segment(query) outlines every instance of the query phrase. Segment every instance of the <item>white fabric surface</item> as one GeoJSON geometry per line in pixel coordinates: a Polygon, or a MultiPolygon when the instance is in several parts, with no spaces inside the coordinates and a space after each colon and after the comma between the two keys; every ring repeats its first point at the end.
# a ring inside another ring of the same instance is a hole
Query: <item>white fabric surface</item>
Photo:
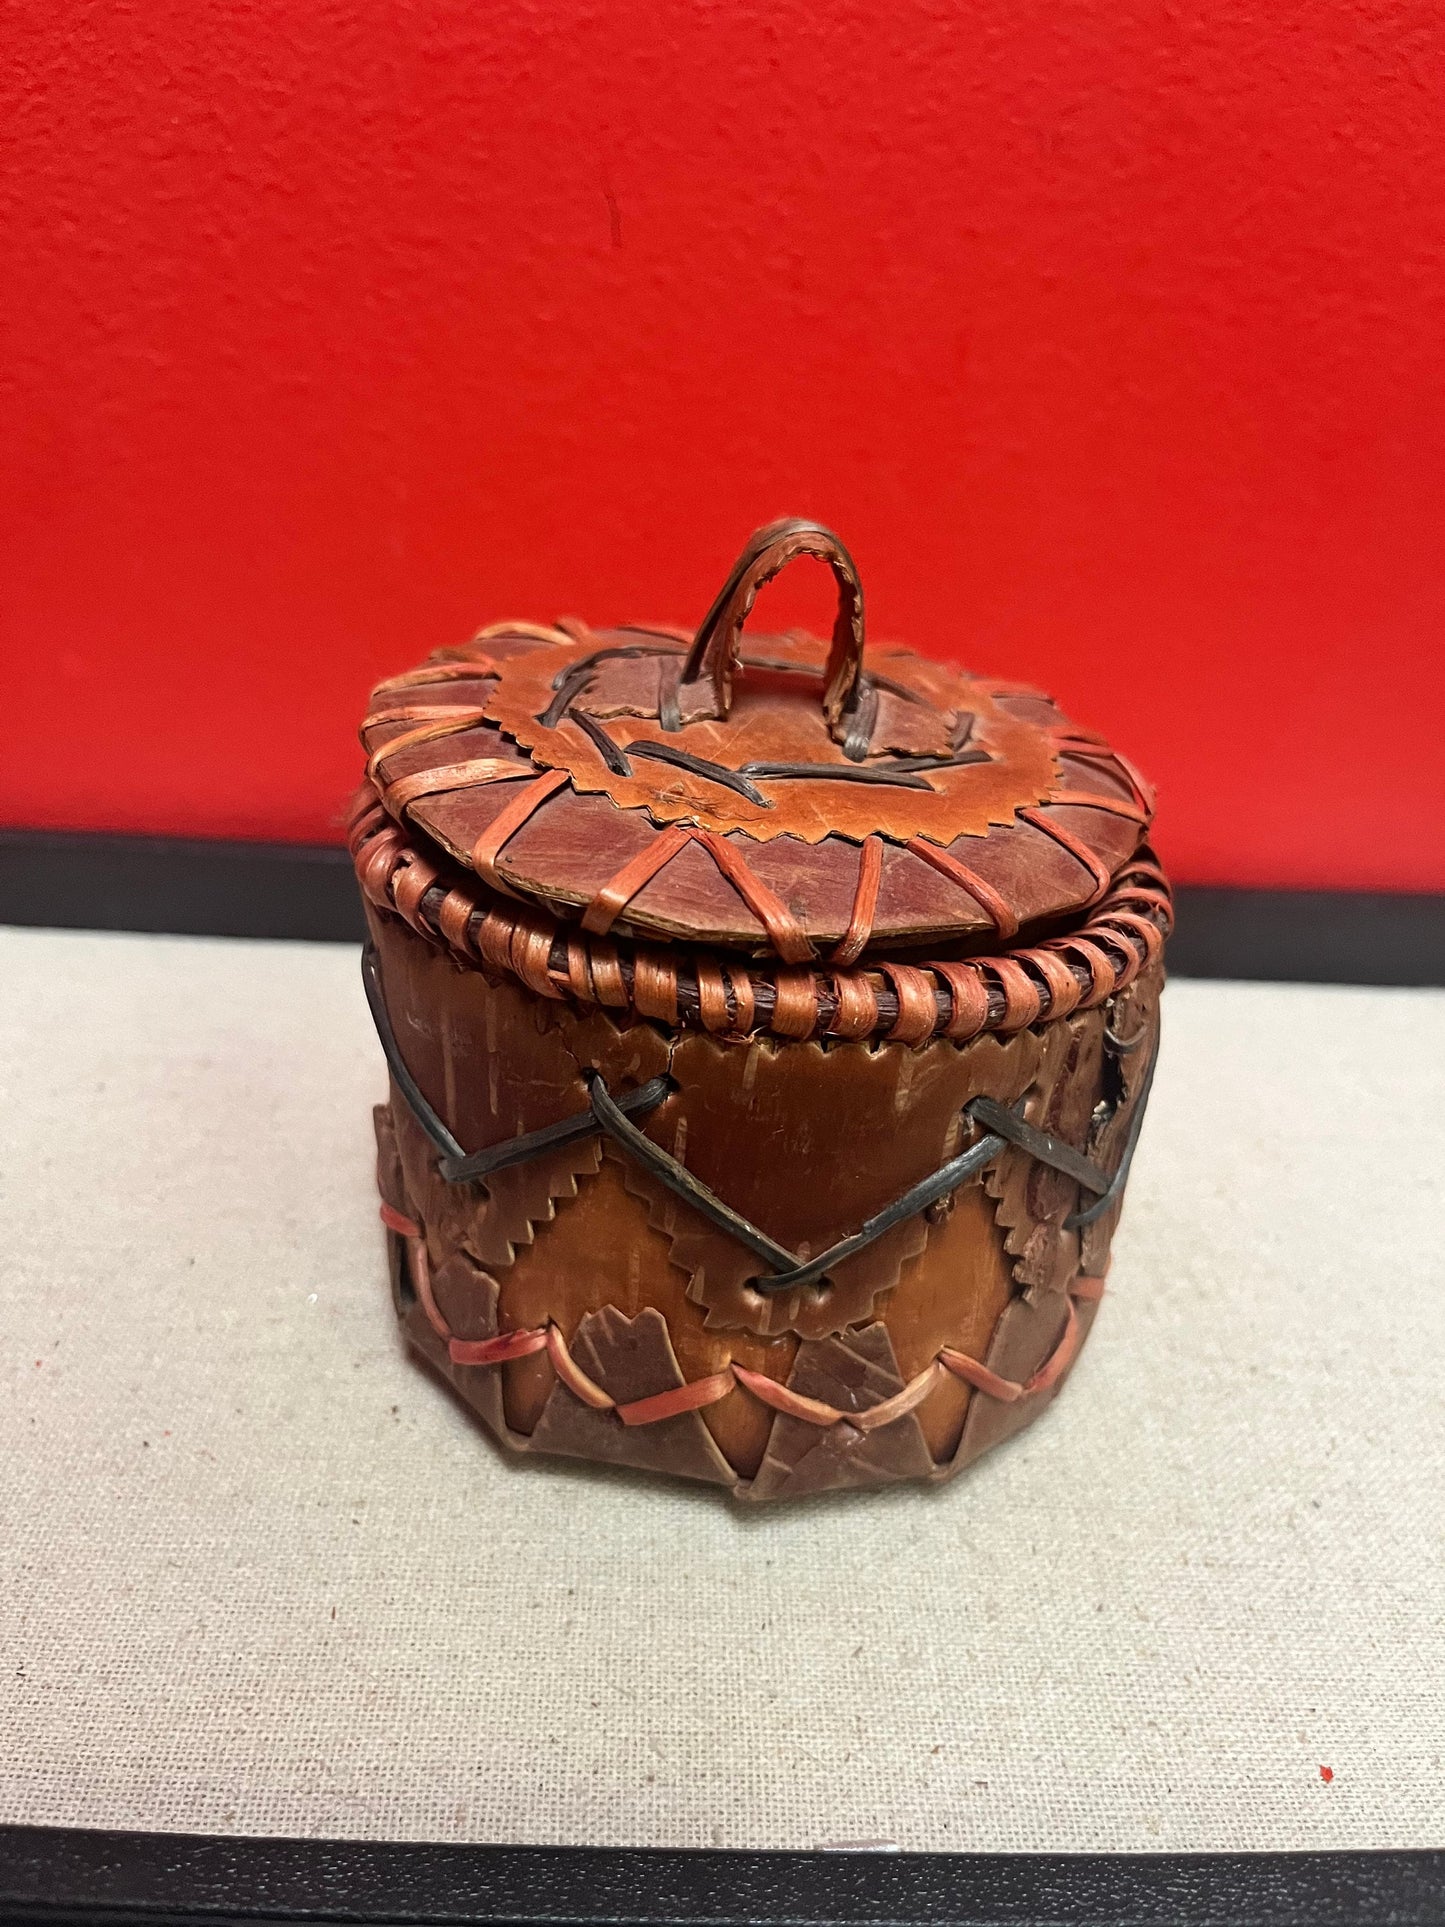
{"type": "Polygon", "coordinates": [[[1445,1844],[1445,1269],[1441,1256],[1445,996],[1436,993],[1178,983],[1166,995],[1164,1055],[1103,1312],[1076,1376],[1050,1415],[955,1484],[744,1513],[711,1492],[553,1463],[510,1463],[404,1352],[391,1321],[373,1191],[369,1108],[384,1086],[351,951],[337,947],[2,931],[0,1385],[0,1822],[486,1841],[765,1847],[879,1838],[931,1849],[1223,1849],[1445,1844]]]}

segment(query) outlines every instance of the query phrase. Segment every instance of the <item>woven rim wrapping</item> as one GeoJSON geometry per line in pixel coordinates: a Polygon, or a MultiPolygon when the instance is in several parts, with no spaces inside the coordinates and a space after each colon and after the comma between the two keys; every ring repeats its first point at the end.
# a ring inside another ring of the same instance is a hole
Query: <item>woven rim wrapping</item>
{"type": "Polygon", "coordinates": [[[349,844],[363,893],[379,910],[401,916],[416,932],[471,967],[483,966],[514,976],[537,995],[628,1012],[669,1026],[697,1028],[726,1038],[766,1032],[788,1040],[880,1038],[916,1046],[938,1036],[960,1042],[984,1032],[1011,1032],[1102,1003],[1159,960],[1174,919],[1168,882],[1153,853],[1144,847],[1124,865],[1080,927],[1029,946],[960,961],[866,962],[848,968],[778,964],[693,949],[612,941],[560,922],[536,907],[506,900],[415,846],[367,786],[357,799],[349,825],[349,844]]]}

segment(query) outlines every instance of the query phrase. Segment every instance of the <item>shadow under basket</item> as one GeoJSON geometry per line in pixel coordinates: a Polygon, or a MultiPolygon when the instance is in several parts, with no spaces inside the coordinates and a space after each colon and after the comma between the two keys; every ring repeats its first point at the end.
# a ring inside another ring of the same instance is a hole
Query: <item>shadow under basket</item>
{"type": "Polygon", "coordinates": [[[1138,772],[1035,692],[955,671],[897,648],[863,652],[863,591],[837,537],[793,521],[755,535],[698,631],[504,623],[378,687],[361,733],[369,762],[350,837],[369,922],[365,986],[391,1072],[390,1100],[376,1110],[378,1173],[397,1313],[409,1338],[507,1445],[699,1478],[748,1501],[949,1476],[1038,1415],[1065,1379],[1094,1318],[1155,1063],[1170,893],[1145,841],[1154,800],[1138,772]],[[797,555],[820,557],[838,580],[839,614],[830,646],[801,634],[742,638],[758,587],[797,555]]]}

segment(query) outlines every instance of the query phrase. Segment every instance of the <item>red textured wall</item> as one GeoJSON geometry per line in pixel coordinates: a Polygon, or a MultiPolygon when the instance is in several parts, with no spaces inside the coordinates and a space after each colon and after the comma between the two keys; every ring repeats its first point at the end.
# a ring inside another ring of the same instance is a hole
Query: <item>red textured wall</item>
{"type": "MultiPolygon", "coordinates": [[[[0,346],[5,687],[0,816],[17,823],[292,838],[330,837],[358,762],[351,735],[369,680],[504,614],[697,619],[748,529],[785,510],[838,526],[864,569],[874,631],[1050,687],[1159,779],[1166,855],[1196,881],[1445,887],[1442,475],[1445,471],[1445,14],[1396,0],[1092,0],[807,0],[491,0],[490,5],[234,0],[40,6],[6,15],[3,342],[0,346]]],[[[773,593],[778,613],[823,615],[822,579],[773,593]]]]}

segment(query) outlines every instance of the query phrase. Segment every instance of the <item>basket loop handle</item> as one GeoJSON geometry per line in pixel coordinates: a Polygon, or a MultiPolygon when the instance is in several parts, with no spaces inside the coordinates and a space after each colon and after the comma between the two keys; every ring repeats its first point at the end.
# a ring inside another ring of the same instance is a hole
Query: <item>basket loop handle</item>
{"type": "Polygon", "coordinates": [[[766,526],[751,537],[698,630],[679,680],[680,689],[709,679],[714,703],[708,713],[720,718],[729,713],[744,624],[760,589],[798,556],[811,556],[823,560],[832,571],[840,597],[825,675],[823,709],[830,731],[837,735],[862,694],[862,658],[864,642],[864,593],[852,558],[838,536],[815,522],[791,517],[766,526]]]}

